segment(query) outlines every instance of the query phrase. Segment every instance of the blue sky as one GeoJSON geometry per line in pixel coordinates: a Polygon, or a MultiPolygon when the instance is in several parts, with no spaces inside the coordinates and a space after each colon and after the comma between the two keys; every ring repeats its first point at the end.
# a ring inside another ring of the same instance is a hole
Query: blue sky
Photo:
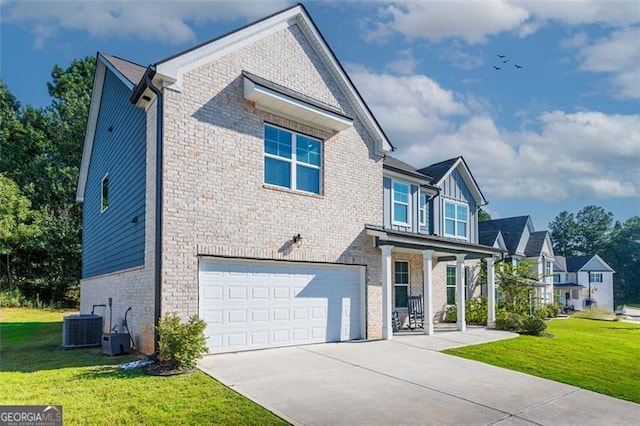
{"type": "MultiPolygon", "coordinates": [[[[463,154],[489,202],[487,209],[495,218],[530,214],[537,229],[543,229],[562,210],[576,212],[587,204],[599,204],[621,221],[640,212],[640,1],[515,1],[489,1],[347,2],[315,0],[304,5],[398,150],[393,155],[418,167],[463,154]]],[[[221,2],[217,1],[178,2],[16,1],[0,0],[0,75],[22,104],[41,106],[51,103],[45,88],[54,64],[66,67],[75,58],[94,55],[98,50],[147,65],[293,4],[283,0],[221,2]]]]}

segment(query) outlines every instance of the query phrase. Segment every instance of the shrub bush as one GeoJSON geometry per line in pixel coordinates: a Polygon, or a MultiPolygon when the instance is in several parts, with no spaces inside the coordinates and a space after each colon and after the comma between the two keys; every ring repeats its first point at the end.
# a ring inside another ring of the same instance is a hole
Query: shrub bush
{"type": "Polygon", "coordinates": [[[541,318],[535,315],[525,315],[523,319],[521,324],[523,333],[536,336],[540,336],[544,331],[547,327],[547,323],[541,318]]]}
{"type": "MultiPolygon", "coordinates": [[[[476,297],[476,298],[465,301],[465,319],[467,324],[486,325],[488,312],[487,307],[487,299],[483,297],[476,297]]],[[[445,314],[444,322],[457,322],[457,305],[451,305],[447,307],[445,314]]]]}
{"type": "Polygon", "coordinates": [[[549,303],[546,307],[549,313],[549,318],[554,318],[558,316],[561,311],[561,305],[557,303],[549,303]]]}
{"type": "Polygon", "coordinates": [[[541,306],[536,309],[534,313],[535,316],[543,320],[550,317],[551,315],[550,311],[549,310],[546,306],[541,306]]]}
{"type": "Polygon", "coordinates": [[[499,330],[518,332],[522,329],[522,324],[524,319],[523,315],[516,313],[508,312],[504,310],[499,310],[496,314],[495,328],[499,330]]]}
{"type": "Polygon", "coordinates": [[[204,335],[206,324],[204,321],[196,316],[191,316],[187,322],[182,322],[177,315],[173,314],[162,317],[159,321],[157,328],[159,336],[158,350],[160,360],[172,363],[175,368],[180,369],[188,369],[194,367],[203,354],[207,352],[206,339],[204,335]]]}

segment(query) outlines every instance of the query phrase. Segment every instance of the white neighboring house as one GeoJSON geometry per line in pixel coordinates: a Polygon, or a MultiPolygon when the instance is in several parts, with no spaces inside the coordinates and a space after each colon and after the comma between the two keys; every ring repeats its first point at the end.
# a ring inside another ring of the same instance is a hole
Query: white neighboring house
{"type": "Polygon", "coordinates": [[[554,268],[554,287],[555,299],[566,306],[575,310],[587,309],[591,306],[606,309],[604,310],[614,312],[613,285],[613,276],[615,272],[598,254],[573,257],[556,256],[554,268]]]}

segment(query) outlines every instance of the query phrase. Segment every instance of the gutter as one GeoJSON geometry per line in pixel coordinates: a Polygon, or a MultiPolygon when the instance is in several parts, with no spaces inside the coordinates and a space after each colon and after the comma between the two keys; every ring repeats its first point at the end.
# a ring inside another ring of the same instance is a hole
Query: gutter
{"type": "Polygon", "coordinates": [[[136,103],[147,87],[157,96],[156,139],[156,183],[155,218],[155,269],[154,273],[155,289],[154,318],[156,327],[154,331],[156,351],[159,338],[157,327],[161,314],[161,301],[162,279],[161,275],[162,267],[162,239],[163,185],[162,181],[163,165],[163,95],[161,90],[154,85],[152,80],[156,73],[155,68],[149,67],[145,73],[143,78],[144,84],[139,84],[134,91],[131,98],[132,102],[136,103]]]}

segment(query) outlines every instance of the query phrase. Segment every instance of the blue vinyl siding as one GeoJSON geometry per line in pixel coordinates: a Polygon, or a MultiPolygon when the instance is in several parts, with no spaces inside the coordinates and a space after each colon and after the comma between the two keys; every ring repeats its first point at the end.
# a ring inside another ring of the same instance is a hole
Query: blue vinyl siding
{"type": "Polygon", "coordinates": [[[129,102],[130,91],[111,71],[106,70],[105,78],[95,137],[84,197],[83,214],[83,260],[82,271],[83,279],[143,265],[145,248],[145,191],[146,169],[146,119],[144,110],[137,108],[129,102]],[[101,213],[102,179],[109,175],[109,207],[101,213]]]}

